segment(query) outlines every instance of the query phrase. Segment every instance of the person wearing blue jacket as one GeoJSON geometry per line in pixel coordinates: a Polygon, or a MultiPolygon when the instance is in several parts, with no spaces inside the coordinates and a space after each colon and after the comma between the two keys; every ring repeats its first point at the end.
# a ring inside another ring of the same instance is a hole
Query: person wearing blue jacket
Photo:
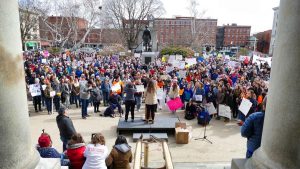
{"type": "Polygon", "coordinates": [[[255,150],[259,148],[261,144],[261,140],[262,136],[263,128],[265,113],[266,99],[264,100],[263,111],[261,112],[256,112],[250,115],[246,120],[241,128],[241,133],[242,137],[246,137],[247,139],[247,147],[246,158],[251,158],[255,150]]]}

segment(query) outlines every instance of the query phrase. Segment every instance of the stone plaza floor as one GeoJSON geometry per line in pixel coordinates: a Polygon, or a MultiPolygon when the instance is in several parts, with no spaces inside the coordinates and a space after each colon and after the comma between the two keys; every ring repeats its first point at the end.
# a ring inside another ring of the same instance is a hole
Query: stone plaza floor
{"type": "MultiPolygon", "coordinates": [[[[183,111],[176,112],[181,121],[187,122],[187,124],[193,128],[192,133],[192,138],[188,144],[175,144],[175,135],[168,135],[169,139],[168,143],[171,153],[172,159],[174,163],[216,163],[229,164],[233,158],[244,158],[246,150],[246,139],[241,137],[240,132],[240,128],[236,123],[238,122],[233,119],[230,122],[226,123],[222,120],[218,120],[212,119],[209,125],[208,124],[206,134],[208,139],[214,143],[212,144],[205,141],[194,140],[194,138],[203,137],[204,131],[204,127],[198,125],[196,119],[192,120],[185,120],[183,111]]],[[[100,117],[99,113],[95,114],[93,112],[93,107],[89,106],[88,111],[91,116],[85,120],[81,118],[81,110],[75,108],[73,104],[71,109],[67,111],[74,124],[76,131],[82,134],[86,143],[90,142],[91,134],[96,132],[100,132],[105,136],[106,144],[110,150],[114,143],[117,136],[116,130],[119,119],[119,117],[114,118],[106,117],[100,117]]],[[[32,141],[35,145],[43,129],[50,135],[53,142],[53,145],[58,151],[62,152],[62,143],[59,136],[59,131],[57,127],[56,120],[57,112],[49,116],[46,111],[37,113],[33,111],[32,103],[30,101],[29,103],[31,134],[32,141]]],[[[152,145],[149,150],[150,156],[150,162],[159,163],[163,162],[161,145],[152,145]]],[[[170,112],[162,111],[156,112],[156,118],[163,116],[173,116],[170,112]]],[[[132,139],[132,134],[125,134],[134,152],[135,144],[132,139]]],[[[144,114],[143,106],[141,112],[135,112],[135,116],[143,116],[144,114]]],[[[105,107],[101,107],[100,111],[104,113],[105,107]]]]}

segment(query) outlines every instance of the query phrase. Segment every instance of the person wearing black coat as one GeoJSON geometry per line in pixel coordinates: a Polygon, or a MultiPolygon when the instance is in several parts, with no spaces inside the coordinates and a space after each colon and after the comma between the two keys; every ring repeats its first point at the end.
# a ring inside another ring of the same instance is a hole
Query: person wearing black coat
{"type": "Polygon", "coordinates": [[[60,133],[60,137],[63,143],[63,151],[67,150],[66,149],[66,146],[69,140],[71,139],[72,135],[76,133],[76,131],[73,124],[72,120],[67,116],[66,115],[66,108],[62,106],[61,106],[58,112],[59,114],[56,118],[57,125],[59,129],[60,133]]]}

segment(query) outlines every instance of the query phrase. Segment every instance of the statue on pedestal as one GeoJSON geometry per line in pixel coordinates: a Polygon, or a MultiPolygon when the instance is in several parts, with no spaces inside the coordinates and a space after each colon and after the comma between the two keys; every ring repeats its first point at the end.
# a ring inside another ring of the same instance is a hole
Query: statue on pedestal
{"type": "Polygon", "coordinates": [[[148,26],[145,26],[145,29],[142,36],[143,42],[143,46],[145,47],[145,51],[147,52],[151,52],[151,44],[150,46],[151,38],[151,33],[149,29],[148,30],[148,26]]]}

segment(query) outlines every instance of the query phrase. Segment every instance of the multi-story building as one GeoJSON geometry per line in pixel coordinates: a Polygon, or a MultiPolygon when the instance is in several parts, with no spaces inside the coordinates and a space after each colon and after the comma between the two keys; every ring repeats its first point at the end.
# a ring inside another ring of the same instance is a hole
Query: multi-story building
{"type": "Polygon", "coordinates": [[[271,55],[272,57],[274,49],[275,45],[275,40],[277,39],[275,39],[277,32],[278,19],[279,15],[279,7],[275,7],[274,9],[273,7],[274,13],[273,24],[271,38],[269,53],[269,55],[271,55]]]}
{"type": "Polygon", "coordinates": [[[216,43],[217,19],[198,19],[191,17],[176,17],[174,18],[156,18],[154,21],[154,27],[157,33],[158,43],[159,48],[166,46],[172,45],[176,45],[197,47],[211,46],[216,47],[216,43]]]}
{"type": "Polygon", "coordinates": [[[245,47],[247,44],[250,36],[251,26],[238,26],[237,24],[233,24],[231,25],[225,25],[221,27],[218,28],[218,32],[219,32],[218,36],[221,37],[223,36],[224,37],[222,47],[245,47]],[[220,34],[224,32],[224,36],[220,34]]]}
{"type": "Polygon", "coordinates": [[[217,27],[216,43],[216,48],[217,50],[221,50],[223,46],[224,42],[224,27],[220,26],[217,27]]]}
{"type": "Polygon", "coordinates": [[[268,31],[261,32],[254,35],[257,39],[256,44],[256,51],[266,54],[268,54],[269,53],[270,43],[272,30],[266,30],[268,31]]]}

